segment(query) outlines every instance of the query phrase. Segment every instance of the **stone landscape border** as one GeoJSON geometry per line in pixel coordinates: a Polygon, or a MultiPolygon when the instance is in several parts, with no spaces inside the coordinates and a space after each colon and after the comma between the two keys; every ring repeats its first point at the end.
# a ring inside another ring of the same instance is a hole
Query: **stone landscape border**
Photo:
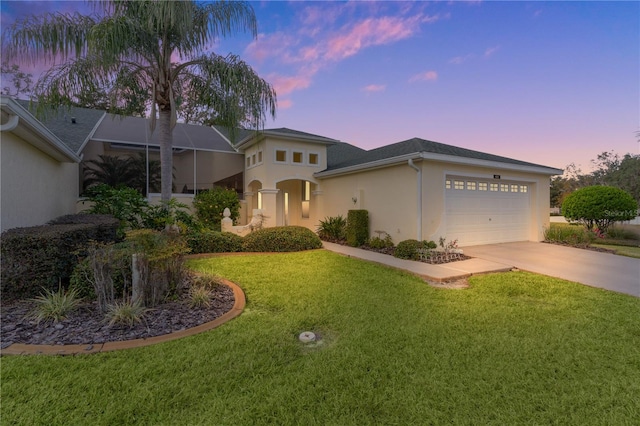
{"type": "Polygon", "coordinates": [[[117,341],[93,344],[65,345],[34,345],[14,343],[6,348],[0,350],[0,355],[70,355],[87,354],[143,347],[166,342],[190,336],[216,328],[238,316],[243,312],[246,302],[246,298],[242,289],[234,283],[225,279],[219,279],[219,282],[231,288],[234,295],[234,305],[230,310],[212,321],[187,329],[163,335],[146,338],[123,341],[117,341]]]}

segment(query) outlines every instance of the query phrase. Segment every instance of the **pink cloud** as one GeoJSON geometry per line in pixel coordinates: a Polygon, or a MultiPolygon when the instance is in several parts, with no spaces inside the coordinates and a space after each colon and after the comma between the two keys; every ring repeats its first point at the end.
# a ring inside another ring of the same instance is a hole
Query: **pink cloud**
{"type": "Polygon", "coordinates": [[[278,102],[278,108],[279,110],[283,110],[291,108],[293,104],[293,101],[290,99],[279,99],[278,102]]]}
{"type": "Polygon", "coordinates": [[[433,81],[437,80],[438,76],[437,72],[435,71],[428,71],[426,72],[420,73],[413,76],[409,79],[409,83],[420,81],[433,81]]]}
{"type": "Polygon", "coordinates": [[[360,90],[367,92],[376,92],[383,91],[386,89],[386,85],[380,85],[372,84],[364,87],[360,90]]]}
{"type": "Polygon", "coordinates": [[[272,85],[276,91],[279,96],[286,95],[296,90],[300,90],[309,87],[311,82],[311,78],[303,75],[295,76],[283,76],[275,74],[270,75],[266,78],[272,85]]]}
{"type": "Polygon", "coordinates": [[[469,54],[462,56],[458,56],[453,58],[449,60],[449,63],[458,65],[463,63],[471,59],[476,55],[473,54],[469,54]]]}
{"type": "Polygon", "coordinates": [[[327,51],[324,58],[332,61],[343,59],[353,55],[363,48],[370,46],[387,44],[410,37],[418,31],[421,15],[409,18],[395,17],[369,18],[353,26],[351,30],[346,33],[332,37],[327,43],[327,51]]]}
{"type": "Polygon", "coordinates": [[[500,49],[500,46],[496,46],[488,48],[487,48],[484,53],[484,57],[487,58],[491,56],[500,49]]]}

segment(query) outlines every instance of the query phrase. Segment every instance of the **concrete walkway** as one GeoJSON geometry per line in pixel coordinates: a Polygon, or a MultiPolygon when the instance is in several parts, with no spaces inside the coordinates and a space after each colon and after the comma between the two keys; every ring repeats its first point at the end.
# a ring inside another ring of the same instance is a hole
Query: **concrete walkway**
{"type": "Polygon", "coordinates": [[[477,274],[508,271],[514,268],[542,274],[605,289],[640,297],[640,259],[636,259],[612,254],[536,242],[521,242],[475,246],[463,248],[465,254],[472,257],[472,259],[440,265],[433,265],[414,261],[398,259],[392,256],[327,242],[322,242],[325,249],[348,256],[373,262],[408,271],[432,281],[451,281],[477,274]]]}
{"type": "Polygon", "coordinates": [[[640,259],[576,248],[544,243],[530,242],[509,243],[475,246],[463,248],[465,254],[475,258],[513,265],[520,269],[581,283],[592,286],[640,297],[640,259]]]}
{"type": "Polygon", "coordinates": [[[399,269],[405,270],[433,281],[451,281],[467,277],[474,274],[494,272],[502,272],[511,270],[513,266],[499,262],[478,258],[454,262],[441,265],[434,265],[416,261],[399,259],[392,256],[362,249],[326,242],[322,242],[325,249],[351,257],[369,261],[399,269]]]}

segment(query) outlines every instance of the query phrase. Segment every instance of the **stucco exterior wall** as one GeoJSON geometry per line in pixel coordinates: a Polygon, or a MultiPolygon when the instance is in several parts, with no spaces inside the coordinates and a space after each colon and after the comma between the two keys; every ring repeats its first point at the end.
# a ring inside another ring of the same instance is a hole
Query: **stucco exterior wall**
{"type": "Polygon", "coordinates": [[[57,217],[62,215],[75,213],[79,189],[78,185],[79,165],[75,163],[61,163],[10,132],[2,132],[0,144],[0,185],[1,197],[0,206],[1,216],[0,227],[2,231],[11,228],[41,225],[57,217]]]}

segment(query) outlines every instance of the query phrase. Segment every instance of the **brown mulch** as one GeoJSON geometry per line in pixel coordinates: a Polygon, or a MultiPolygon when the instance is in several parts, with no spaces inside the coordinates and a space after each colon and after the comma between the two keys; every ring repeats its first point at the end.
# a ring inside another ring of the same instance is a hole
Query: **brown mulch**
{"type": "Polygon", "coordinates": [[[1,308],[0,343],[3,349],[14,343],[51,345],[84,344],[95,344],[153,337],[191,328],[216,319],[232,309],[235,301],[232,289],[225,285],[218,285],[213,289],[210,306],[203,308],[191,308],[186,293],[176,301],[169,301],[157,306],[145,313],[143,320],[132,327],[120,325],[109,326],[104,315],[97,309],[97,302],[86,303],[63,320],[57,323],[51,321],[38,323],[29,317],[35,306],[34,302],[26,300],[2,304],[1,308]]]}

